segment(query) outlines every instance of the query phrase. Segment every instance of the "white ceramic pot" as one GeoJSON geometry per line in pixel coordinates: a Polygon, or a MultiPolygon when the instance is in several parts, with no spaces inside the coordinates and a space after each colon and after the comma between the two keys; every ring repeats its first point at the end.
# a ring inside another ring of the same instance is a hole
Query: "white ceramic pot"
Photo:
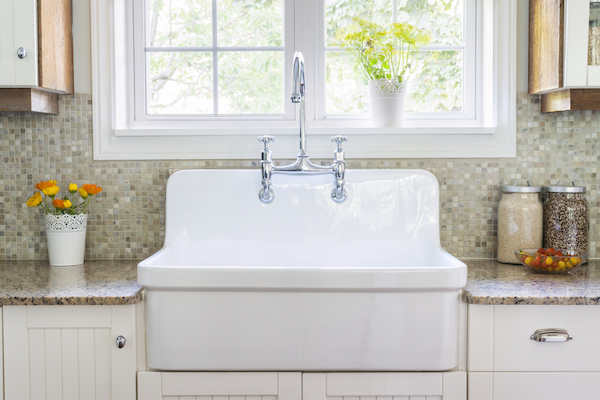
{"type": "Polygon", "coordinates": [[[66,214],[60,215],[51,215],[47,214],[45,218],[46,231],[49,259],[50,266],[70,266],[83,264],[84,259],[87,222],[87,215],[83,214],[71,215],[66,214]]]}
{"type": "Polygon", "coordinates": [[[402,127],[404,123],[404,119],[406,92],[406,80],[401,84],[396,81],[388,79],[381,79],[369,81],[369,88],[371,103],[371,118],[373,127],[402,127]]]}

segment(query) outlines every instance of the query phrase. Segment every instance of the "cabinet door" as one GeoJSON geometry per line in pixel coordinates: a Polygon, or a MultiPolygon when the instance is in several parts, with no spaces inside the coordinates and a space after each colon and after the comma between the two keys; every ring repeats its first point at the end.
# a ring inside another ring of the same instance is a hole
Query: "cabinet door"
{"type": "Polygon", "coordinates": [[[34,87],[38,85],[38,57],[37,34],[37,13],[36,0],[0,0],[0,87],[12,86],[25,87],[34,87]],[[17,51],[21,46],[26,50],[27,56],[21,59],[17,55],[17,51]]]}
{"type": "Polygon", "coordinates": [[[134,400],[136,395],[135,386],[135,305],[111,306],[3,306],[4,360],[5,399],[9,400],[62,399],[123,399],[134,400]],[[120,334],[127,339],[125,347],[118,349],[116,339],[120,334]]]}
{"type": "Polygon", "coordinates": [[[466,372],[437,372],[377,373],[303,373],[303,400],[466,400],[466,372]]]}
{"type": "Polygon", "coordinates": [[[171,373],[164,372],[138,372],[138,400],[302,400],[301,373],[297,372],[178,372],[171,373]]]}

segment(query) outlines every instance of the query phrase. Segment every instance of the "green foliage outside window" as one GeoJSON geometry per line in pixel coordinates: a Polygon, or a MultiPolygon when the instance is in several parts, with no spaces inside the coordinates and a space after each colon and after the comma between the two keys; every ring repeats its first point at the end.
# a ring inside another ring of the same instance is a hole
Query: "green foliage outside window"
{"type": "MultiPolygon", "coordinates": [[[[218,74],[219,114],[283,113],[284,92],[289,86],[283,79],[283,70],[289,66],[280,51],[254,51],[250,52],[221,52],[218,57],[218,74]]],[[[148,52],[148,114],[213,114],[213,52],[148,52]]],[[[147,19],[147,47],[192,47],[213,46],[212,0],[148,0],[147,19]]],[[[445,112],[462,110],[463,66],[463,51],[430,51],[419,53],[419,65],[409,83],[409,96],[407,100],[407,112],[445,112]]],[[[219,46],[283,46],[283,0],[217,0],[217,38],[219,46]]],[[[463,0],[398,0],[398,22],[407,22],[430,33],[432,44],[451,45],[462,44],[463,0]]],[[[326,73],[327,113],[362,113],[368,109],[368,96],[365,92],[366,86],[357,65],[341,52],[327,52],[325,63],[326,73]]],[[[335,31],[349,25],[354,17],[359,17],[381,24],[388,24],[392,19],[391,0],[325,0],[326,46],[336,46],[335,31]]]]}

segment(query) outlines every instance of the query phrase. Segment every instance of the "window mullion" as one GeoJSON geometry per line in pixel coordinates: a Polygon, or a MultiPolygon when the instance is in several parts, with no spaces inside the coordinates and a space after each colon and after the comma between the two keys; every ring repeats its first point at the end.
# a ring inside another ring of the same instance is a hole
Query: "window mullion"
{"type": "Polygon", "coordinates": [[[218,55],[217,46],[218,48],[217,32],[217,0],[212,0],[212,25],[213,63],[213,113],[218,114],[218,55]]]}

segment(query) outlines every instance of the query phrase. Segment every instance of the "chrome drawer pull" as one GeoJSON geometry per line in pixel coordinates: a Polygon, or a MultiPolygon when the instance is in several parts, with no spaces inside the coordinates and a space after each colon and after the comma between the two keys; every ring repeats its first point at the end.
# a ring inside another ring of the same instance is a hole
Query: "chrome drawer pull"
{"type": "Polygon", "coordinates": [[[539,329],[535,331],[533,335],[529,338],[534,341],[543,342],[566,342],[573,339],[573,338],[566,329],[554,328],[548,328],[544,329],[539,329]]]}

